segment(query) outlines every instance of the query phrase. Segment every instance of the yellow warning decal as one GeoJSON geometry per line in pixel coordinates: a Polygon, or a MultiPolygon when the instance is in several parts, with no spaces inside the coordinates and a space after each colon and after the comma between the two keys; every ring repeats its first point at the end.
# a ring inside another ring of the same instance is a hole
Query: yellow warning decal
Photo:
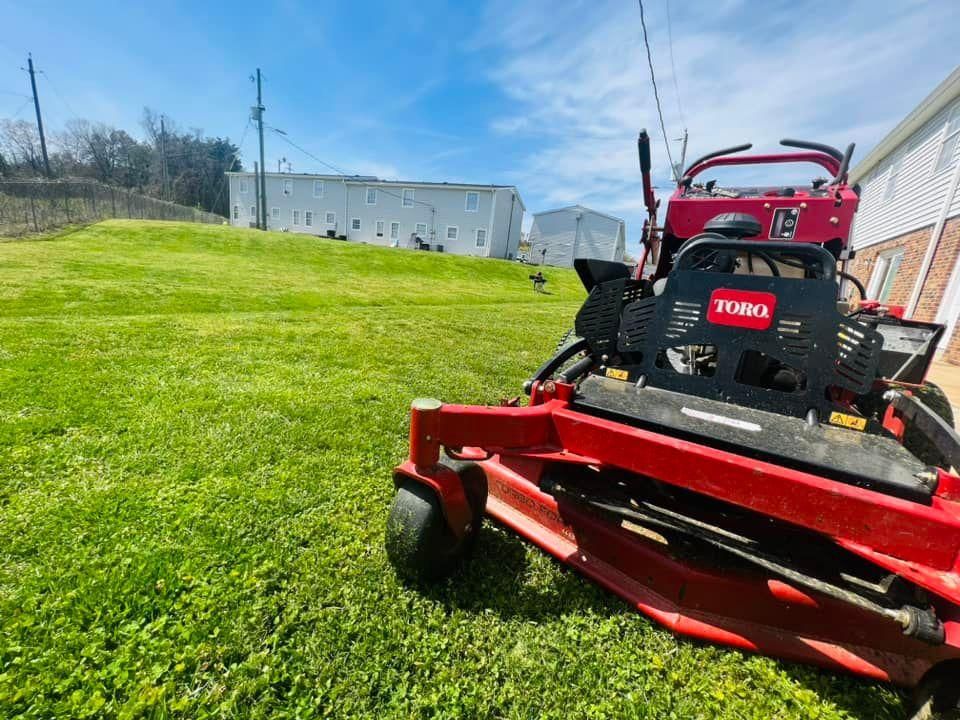
{"type": "Polygon", "coordinates": [[[867,422],[866,418],[859,417],[835,411],[830,413],[829,422],[832,424],[860,431],[864,430],[867,422]]]}
{"type": "Polygon", "coordinates": [[[606,377],[607,377],[619,380],[628,380],[629,374],[626,370],[615,368],[607,368],[605,372],[606,377]]]}

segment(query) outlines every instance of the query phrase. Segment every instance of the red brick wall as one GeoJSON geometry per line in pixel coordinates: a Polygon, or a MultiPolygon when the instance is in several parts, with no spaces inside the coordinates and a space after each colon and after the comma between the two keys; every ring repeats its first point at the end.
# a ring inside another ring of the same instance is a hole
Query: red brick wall
{"type": "MultiPolygon", "coordinates": [[[[908,302],[930,239],[933,227],[929,226],[857,251],[856,257],[851,263],[851,272],[867,286],[878,256],[883,252],[899,247],[904,247],[904,257],[894,281],[888,300],[890,304],[904,305],[908,302]]],[[[960,217],[953,217],[946,222],[913,318],[930,322],[935,319],[960,248],[960,217]]],[[[960,365],[960,333],[954,333],[943,359],[960,365]]]]}

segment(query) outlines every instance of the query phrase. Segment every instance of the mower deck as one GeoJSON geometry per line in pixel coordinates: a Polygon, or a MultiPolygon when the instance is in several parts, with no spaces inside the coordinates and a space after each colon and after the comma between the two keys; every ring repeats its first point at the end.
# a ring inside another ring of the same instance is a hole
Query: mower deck
{"type": "Polygon", "coordinates": [[[931,488],[915,476],[924,470],[924,466],[895,440],[881,436],[823,425],[811,426],[801,419],[651,387],[640,388],[628,383],[593,375],[584,380],[571,405],[578,411],[675,436],[837,480],[916,502],[929,504],[932,494],[931,488]]]}
{"type": "Polygon", "coordinates": [[[957,648],[949,645],[934,646],[906,637],[894,626],[832,599],[809,593],[783,581],[720,566],[697,563],[675,551],[664,538],[611,520],[578,505],[557,500],[536,488],[509,459],[496,457],[482,464],[489,483],[487,514],[625,600],[645,614],[676,633],[753,652],[768,654],[908,686],[915,685],[933,664],[959,656],[957,648]]]}

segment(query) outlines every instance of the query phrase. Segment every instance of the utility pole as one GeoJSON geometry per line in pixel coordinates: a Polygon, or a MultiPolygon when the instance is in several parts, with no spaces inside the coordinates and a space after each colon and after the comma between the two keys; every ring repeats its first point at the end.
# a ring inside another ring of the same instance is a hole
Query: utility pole
{"type": "MultiPolygon", "coordinates": [[[[255,214],[257,227],[259,230],[260,224],[260,201],[259,192],[255,190],[255,199],[256,210],[255,214]]],[[[259,176],[259,167],[258,163],[254,160],[254,174],[255,186],[257,180],[259,176]]]]}
{"type": "Polygon", "coordinates": [[[41,113],[38,97],[35,79],[35,72],[32,60],[32,55],[28,53],[28,70],[30,78],[35,108],[43,161],[46,175],[48,179],[52,177],[46,145],[41,113]]]}
{"type": "Polygon", "coordinates": [[[260,165],[260,204],[262,216],[262,222],[261,229],[267,230],[265,176],[264,144],[263,127],[263,113],[265,109],[262,102],[261,70],[258,67],[256,72],[257,92],[256,120],[258,124],[260,165]]]}
{"type": "Polygon", "coordinates": [[[160,138],[161,160],[162,185],[161,188],[161,199],[167,199],[167,186],[168,182],[167,177],[167,162],[165,150],[165,120],[163,115],[161,113],[160,120],[160,138]]]}

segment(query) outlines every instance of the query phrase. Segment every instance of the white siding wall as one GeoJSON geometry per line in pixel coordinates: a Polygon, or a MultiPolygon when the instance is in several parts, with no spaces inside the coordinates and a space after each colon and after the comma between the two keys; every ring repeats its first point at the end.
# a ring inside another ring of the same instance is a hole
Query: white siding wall
{"type": "MultiPolygon", "coordinates": [[[[411,235],[420,230],[421,239],[434,250],[442,245],[445,252],[477,256],[506,257],[508,253],[516,254],[522,221],[522,205],[518,198],[514,204],[514,223],[510,222],[511,199],[516,195],[512,188],[469,187],[369,182],[268,173],[266,179],[268,226],[270,230],[280,230],[324,236],[329,229],[351,241],[387,246],[410,247],[411,235]],[[404,187],[413,189],[413,207],[404,207],[402,199],[404,187]],[[467,192],[477,193],[478,205],[475,211],[467,211],[467,192]],[[323,197],[314,197],[314,181],[323,180],[323,197]],[[369,206],[366,201],[368,188],[376,189],[376,203],[369,206]],[[293,195],[283,195],[284,181],[292,183],[293,195]],[[391,227],[394,222],[399,226],[398,239],[391,239],[391,227]],[[482,246],[477,245],[478,230],[487,233],[482,246]],[[327,212],[335,214],[335,223],[327,224],[327,212]],[[383,235],[377,236],[377,222],[383,222],[383,235]],[[312,212],[312,226],[306,226],[306,214],[312,212]],[[359,219],[361,229],[353,230],[353,219],[359,219]],[[277,208],[280,217],[273,217],[272,208],[277,208]],[[457,234],[454,240],[448,236],[453,232],[457,234]]],[[[256,217],[249,217],[249,206],[255,204],[254,177],[246,176],[248,193],[239,193],[241,176],[230,175],[230,223],[239,227],[247,227],[256,217]],[[240,207],[239,219],[233,219],[233,207],[237,203],[240,207]]]]}
{"type": "MultiPolygon", "coordinates": [[[[933,172],[950,112],[959,103],[955,103],[941,111],[919,129],[900,147],[881,161],[861,183],[863,191],[854,227],[853,238],[854,247],[860,248],[892,238],[935,223],[940,212],[948,189],[952,166],[937,173],[933,172]],[[891,168],[900,162],[892,198],[885,198],[891,168]]],[[[950,216],[960,214],[960,192],[953,200],[950,216]]],[[[955,151],[955,163],[960,149],[959,143],[955,151]]]]}

